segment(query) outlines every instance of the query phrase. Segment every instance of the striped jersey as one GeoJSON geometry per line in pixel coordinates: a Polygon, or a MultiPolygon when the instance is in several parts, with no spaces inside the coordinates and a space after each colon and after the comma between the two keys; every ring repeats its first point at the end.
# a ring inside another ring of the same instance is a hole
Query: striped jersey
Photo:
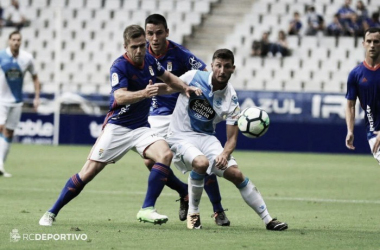
{"type": "Polygon", "coordinates": [[[18,106],[22,105],[23,99],[22,91],[23,85],[23,80],[26,72],[29,71],[32,75],[36,75],[37,73],[34,66],[34,60],[31,54],[25,51],[21,50],[16,58],[12,55],[10,48],[9,47],[4,50],[0,51],[0,103],[4,105],[11,106],[18,106]]]}
{"type": "Polygon", "coordinates": [[[197,70],[193,70],[186,73],[180,77],[184,82],[190,86],[198,87],[203,91],[202,95],[198,96],[192,94],[189,99],[185,94],[180,94],[170,122],[169,131],[168,135],[180,133],[195,132],[207,134],[211,135],[215,134],[215,128],[216,124],[226,119],[226,124],[231,125],[236,125],[240,109],[236,92],[230,83],[222,90],[213,91],[213,87],[211,83],[212,76],[212,72],[201,71],[197,70]]]}

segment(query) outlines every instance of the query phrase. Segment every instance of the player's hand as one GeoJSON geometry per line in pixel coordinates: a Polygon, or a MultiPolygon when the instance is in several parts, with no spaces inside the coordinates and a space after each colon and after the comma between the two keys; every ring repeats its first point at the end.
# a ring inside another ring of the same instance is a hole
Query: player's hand
{"type": "Polygon", "coordinates": [[[33,103],[34,110],[37,112],[37,110],[40,104],[40,100],[37,96],[37,98],[34,98],[33,103]]]}
{"type": "Polygon", "coordinates": [[[225,170],[227,168],[228,164],[228,160],[226,156],[222,154],[220,155],[218,155],[215,160],[216,165],[215,165],[218,169],[225,170]]]}
{"type": "Polygon", "coordinates": [[[378,135],[376,136],[376,140],[372,150],[372,153],[375,153],[379,151],[380,147],[380,132],[378,131],[374,131],[374,134],[378,135]]]}
{"type": "Polygon", "coordinates": [[[152,80],[149,80],[149,84],[146,86],[145,91],[145,96],[146,98],[150,98],[157,95],[158,93],[159,88],[158,86],[153,84],[152,80]]]}
{"type": "Polygon", "coordinates": [[[353,133],[349,132],[348,134],[347,132],[346,141],[346,147],[351,150],[354,150],[355,148],[353,144],[354,138],[354,137],[353,133]]]}
{"type": "Polygon", "coordinates": [[[198,96],[200,96],[202,94],[202,90],[199,88],[193,86],[189,86],[185,89],[185,93],[187,97],[190,97],[191,94],[194,93],[198,96]]]}

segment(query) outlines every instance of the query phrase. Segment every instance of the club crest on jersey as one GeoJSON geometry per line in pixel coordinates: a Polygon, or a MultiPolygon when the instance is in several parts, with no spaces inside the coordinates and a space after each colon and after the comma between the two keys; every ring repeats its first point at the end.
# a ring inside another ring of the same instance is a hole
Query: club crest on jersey
{"type": "Polygon", "coordinates": [[[154,72],[152,66],[149,66],[149,71],[152,76],[154,76],[154,72]]]}
{"type": "Polygon", "coordinates": [[[101,156],[103,154],[104,150],[105,149],[99,149],[99,156],[101,156]]]}
{"type": "Polygon", "coordinates": [[[167,69],[170,73],[172,70],[172,62],[169,61],[167,64],[167,69]]]}

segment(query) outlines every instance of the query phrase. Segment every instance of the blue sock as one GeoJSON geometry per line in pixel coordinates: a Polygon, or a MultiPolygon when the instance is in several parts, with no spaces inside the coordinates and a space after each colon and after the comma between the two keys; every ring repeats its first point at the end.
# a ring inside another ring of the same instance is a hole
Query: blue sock
{"type": "Polygon", "coordinates": [[[170,167],[165,165],[161,163],[155,163],[151,170],[148,181],[148,188],[147,192],[142,208],[150,207],[154,207],[156,201],[163,189],[166,184],[168,178],[170,174],[170,167]]]}
{"type": "Polygon", "coordinates": [[[217,176],[213,174],[214,175],[207,175],[204,180],[204,188],[213,206],[214,213],[215,212],[219,212],[224,210],[221,203],[221,197],[219,187],[217,180],[217,176]]]}
{"type": "Polygon", "coordinates": [[[188,195],[188,185],[180,180],[176,177],[171,169],[169,169],[170,171],[169,175],[167,179],[166,185],[170,188],[176,191],[177,191],[181,198],[182,198],[188,195]]]}
{"type": "Polygon", "coordinates": [[[64,206],[74,198],[81,192],[85,185],[85,184],[80,178],[78,174],[75,174],[68,180],[65,186],[62,190],[60,195],[57,200],[53,206],[49,211],[50,212],[56,215],[57,215],[62,208],[64,206]]]}

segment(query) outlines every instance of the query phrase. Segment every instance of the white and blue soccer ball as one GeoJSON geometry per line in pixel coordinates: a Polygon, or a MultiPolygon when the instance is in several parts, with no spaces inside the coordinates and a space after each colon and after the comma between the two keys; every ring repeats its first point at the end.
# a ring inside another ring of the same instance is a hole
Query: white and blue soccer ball
{"type": "Polygon", "coordinates": [[[263,136],[267,131],[269,127],[270,121],[269,116],[266,111],[257,107],[249,107],[251,108],[247,108],[242,111],[238,120],[238,127],[240,131],[241,131],[243,135],[249,138],[257,138],[263,136]]]}

